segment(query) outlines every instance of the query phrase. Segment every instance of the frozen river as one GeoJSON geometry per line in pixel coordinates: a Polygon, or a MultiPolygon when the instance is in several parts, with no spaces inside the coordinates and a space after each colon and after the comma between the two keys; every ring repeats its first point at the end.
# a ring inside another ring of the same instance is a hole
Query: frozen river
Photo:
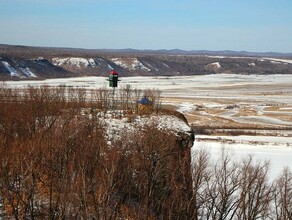
{"type": "MultiPolygon", "coordinates": [[[[286,142],[288,143],[292,142],[292,138],[275,138],[275,140],[279,139],[281,141],[277,143],[271,143],[267,144],[261,143],[256,144],[240,143],[224,143],[220,141],[209,140],[199,139],[202,138],[207,138],[207,136],[203,136],[197,135],[192,150],[193,154],[199,149],[204,149],[208,151],[215,162],[220,157],[224,148],[226,153],[227,152],[231,154],[234,160],[237,161],[246,157],[249,155],[252,155],[256,161],[263,161],[268,160],[271,164],[270,168],[269,177],[273,180],[278,177],[281,173],[284,167],[289,167],[290,170],[292,170],[292,147],[289,147],[282,142],[286,142]]],[[[252,139],[257,140],[256,136],[252,139]]]]}

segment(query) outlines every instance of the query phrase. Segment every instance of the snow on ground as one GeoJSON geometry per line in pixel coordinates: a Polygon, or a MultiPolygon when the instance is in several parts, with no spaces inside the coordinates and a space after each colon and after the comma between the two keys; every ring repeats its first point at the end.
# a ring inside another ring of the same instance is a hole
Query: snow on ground
{"type": "Polygon", "coordinates": [[[151,70],[151,69],[142,64],[137,58],[112,58],[111,61],[115,63],[117,65],[122,67],[126,69],[133,70],[142,70],[150,72],[151,70]]]}
{"type": "Polygon", "coordinates": [[[258,123],[267,124],[285,125],[292,126],[292,122],[284,121],[282,120],[269,117],[267,117],[260,115],[262,116],[245,116],[235,117],[231,118],[235,121],[240,122],[246,122],[258,124],[258,123]]]}
{"type": "MultiPolygon", "coordinates": [[[[212,119],[217,116],[230,120],[247,123],[271,124],[280,125],[291,126],[291,115],[289,111],[292,101],[292,75],[251,75],[229,74],[216,74],[212,75],[171,77],[120,77],[119,88],[128,85],[132,88],[145,89],[151,89],[155,88],[161,90],[162,101],[177,106],[178,110],[186,114],[192,114],[192,106],[196,107],[193,112],[197,114],[203,115],[206,120],[212,119]],[[269,110],[265,110],[272,105],[276,108],[269,110]],[[283,110],[288,112],[280,112],[283,110]],[[249,109],[253,112],[248,112],[249,109]]],[[[76,77],[78,78],[51,79],[40,81],[33,80],[29,81],[7,81],[6,84],[12,87],[23,87],[27,85],[35,86],[46,85],[54,86],[63,85],[78,87],[87,89],[108,88],[108,83],[105,77],[76,77]]],[[[194,121],[189,121],[196,124],[199,117],[195,117],[194,121]]]]}
{"type": "MultiPolygon", "coordinates": [[[[152,87],[161,88],[162,91],[168,90],[179,89],[183,92],[187,88],[191,88],[195,90],[198,88],[200,89],[208,89],[211,91],[215,88],[221,88],[227,86],[241,86],[248,85],[246,86],[257,85],[265,85],[276,84],[280,83],[285,84],[292,83],[292,75],[279,75],[251,75],[229,74],[212,74],[210,75],[184,76],[177,77],[144,77],[140,76],[134,77],[123,77],[121,83],[124,84],[129,84],[133,87],[149,88],[149,84],[150,82],[152,87]]],[[[96,86],[106,78],[102,77],[76,77],[74,78],[54,79],[50,79],[42,81],[37,81],[38,84],[49,83],[55,84],[62,83],[66,80],[68,84],[73,84],[79,81],[88,82],[92,82],[96,83],[96,86]]],[[[21,81],[17,84],[25,86],[29,82],[21,81]]],[[[179,97],[186,97],[190,94],[184,93],[184,95],[178,94],[179,97]]],[[[6,81],[13,86],[14,82],[12,81],[6,81]]],[[[223,95],[217,93],[217,97],[223,95]]],[[[271,88],[264,88],[267,90],[271,90],[271,88]]]]}
{"type": "MultiPolygon", "coordinates": [[[[291,158],[292,152],[292,147],[285,146],[280,143],[275,145],[265,144],[255,144],[233,143],[224,142],[216,141],[218,142],[212,141],[200,141],[200,137],[205,137],[203,136],[197,135],[192,150],[193,153],[200,149],[204,149],[211,153],[211,161],[215,161],[219,159],[221,155],[223,149],[227,150],[232,156],[235,162],[241,159],[245,158],[249,155],[253,155],[256,161],[261,161],[270,160],[271,164],[269,175],[271,181],[278,177],[281,173],[284,167],[288,167],[292,170],[292,162],[291,158]]],[[[253,137],[254,141],[262,139],[262,137],[257,137],[253,137]]],[[[273,141],[279,141],[276,137],[273,141]]]]}
{"type": "MultiPolygon", "coordinates": [[[[276,63],[279,62],[277,63],[284,64],[292,64],[292,59],[288,59],[272,58],[260,58],[262,59],[257,59],[262,62],[266,60],[272,61],[276,63]]],[[[206,55],[206,57],[213,58],[223,59],[223,58],[240,59],[256,59],[255,57],[247,56],[238,57],[234,56],[215,56],[217,55],[212,56],[206,55]]],[[[255,65],[253,64],[255,63],[251,63],[251,66],[255,65]]]]}
{"type": "Polygon", "coordinates": [[[167,67],[165,68],[170,68],[168,64],[167,66],[167,64],[162,62],[163,66],[167,67]]]}
{"type": "Polygon", "coordinates": [[[129,69],[130,68],[128,64],[124,62],[122,58],[112,58],[111,61],[117,65],[122,67],[125,68],[129,69]]]}
{"type": "Polygon", "coordinates": [[[196,107],[192,104],[188,102],[185,102],[180,104],[179,103],[177,111],[183,113],[187,113],[193,111],[195,108],[196,107]]]}
{"type": "Polygon", "coordinates": [[[292,60],[290,59],[285,59],[271,58],[266,58],[264,59],[269,60],[274,63],[283,64],[283,63],[286,64],[292,64],[292,60]]]}
{"type": "Polygon", "coordinates": [[[221,66],[219,62],[216,62],[209,64],[217,68],[221,68],[221,66]]]}
{"type": "Polygon", "coordinates": [[[290,137],[267,136],[263,136],[259,135],[255,136],[242,135],[238,136],[219,136],[199,135],[199,136],[195,138],[204,139],[205,139],[217,141],[220,140],[220,142],[229,142],[246,143],[250,143],[250,144],[255,142],[262,145],[271,146],[280,145],[287,146],[291,146],[292,149],[292,138],[290,137]]]}
{"type": "MultiPolygon", "coordinates": [[[[226,58],[226,56],[220,56],[218,55],[218,56],[215,56],[215,55],[214,56],[206,55],[206,57],[209,57],[209,58],[219,58],[220,59],[226,58]]],[[[230,58],[233,58],[233,57],[230,57],[230,58]]],[[[229,58],[229,57],[228,57],[229,58]]]]}
{"type": "Polygon", "coordinates": [[[6,69],[7,69],[11,76],[17,77],[15,76],[19,77],[19,75],[14,67],[11,66],[8,62],[4,61],[2,61],[2,63],[6,69]]]}
{"type": "Polygon", "coordinates": [[[149,72],[152,70],[148,68],[141,63],[138,59],[134,59],[132,64],[131,69],[136,70],[144,70],[149,72]]]}
{"type": "Polygon", "coordinates": [[[23,68],[25,67],[22,67],[20,68],[23,73],[28,77],[38,77],[33,73],[32,73],[30,69],[27,67],[23,68]]]}
{"type": "Polygon", "coordinates": [[[52,60],[53,64],[58,66],[65,65],[70,65],[78,67],[78,68],[83,67],[92,66],[92,67],[96,66],[96,64],[94,60],[92,58],[88,59],[83,58],[79,57],[68,57],[66,58],[53,58],[52,60]]]}
{"type": "Polygon", "coordinates": [[[281,111],[284,110],[292,111],[292,107],[288,107],[284,108],[280,108],[281,111]]]}
{"type": "MultiPolygon", "coordinates": [[[[144,62],[144,64],[145,64],[149,67],[153,69],[158,72],[160,70],[156,68],[149,64],[150,63],[144,62]]],[[[151,72],[151,69],[150,70],[151,72]]]]}
{"type": "MultiPolygon", "coordinates": [[[[161,90],[163,97],[192,98],[218,99],[219,102],[222,99],[241,99],[241,102],[245,101],[249,102],[253,100],[257,100],[257,105],[264,104],[270,104],[275,102],[292,103],[292,86],[292,75],[250,75],[228,74],[215,74],[213,75],[193,76],[171,77],[122,77],[119,79],[123,80],[118,84],[121,86],[129,84],[132,88],[147,89],[157,88],[161,90]],[[280,93],[275,96],[271,93],[280,93]],[[270,93],[271,95],[266,95],[266,93],[270,93]]],[[[22,87],[29,84],[32,85],[52,85],[54,86],[63,84],[63,85],[84,87],[90,89],[100,88],[107,85],[105,77],[76,77],[78,78],[55,79],[50,79],[42,81],[31,81],[27,82],[23,81],[7,81],[7,85],[18,87],[22,87]]]]}
{"type": "Polygon", "coordinates": [[[96,65],[96,61],[95,63],[94,59],[90,58],[89,60],[88,58],[88,61],[90,65],[90,66],[95,67],[96,65]]]}
{"type": "MultiPolygon", "coordinates": [[[[274,64],[283,64],[282,62],[271,60],[270,62],[274,64]]],[[[283,63],[285,64],[287,63],[283,63]]]]}
{"type": "Polygon", "coordinates": [[[113,113],[108,112],[103,119],[101,116],[101,123],[105,126],[106,130],[107,137],[109,142],[119,140],[124,131],[129,131],[133,133],[135,129],[140,128],[146,125],[150,126],[153,125],[159,129],[163,130],[167,129],[167,130],[176,134],[180,132],[186,133],[190,133],[191,129],[185,122],[178,118],[174,116],[170,115],[155,115],[148,117],[144,117],[138,116],[132,119],[130,123],[128,118],[117,118],[113,117],[113,113]]]}

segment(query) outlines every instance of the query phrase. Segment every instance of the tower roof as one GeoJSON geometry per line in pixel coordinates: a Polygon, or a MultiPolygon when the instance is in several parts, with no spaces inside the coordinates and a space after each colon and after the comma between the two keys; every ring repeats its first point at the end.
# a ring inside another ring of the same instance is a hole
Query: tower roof
{"type": "Polygon", "coordinates": [[[117,74],[119,73],[114,70],[113,70],[109,73],[112,75],[119,75],[117,74]]]}
{"type": "Polygon", "coordinates": [[[144,105],[148,105],[152,104],[152,100],[151,102],[147,97],[142,98],[140,101],[137,102],[144,105]]]}

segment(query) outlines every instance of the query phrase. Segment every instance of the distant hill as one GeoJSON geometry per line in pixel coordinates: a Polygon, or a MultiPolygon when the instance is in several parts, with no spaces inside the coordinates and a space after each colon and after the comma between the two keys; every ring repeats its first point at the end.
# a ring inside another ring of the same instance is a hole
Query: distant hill
{"type": "Polygon", "coordinates": [[[189,75],[197,75],[221,73],[254,74],[292,74],[292,53],[273,53],[275,52],[260,53],[241,51],[216,51],[198,50],[186,51],[177,49],[171,50],[146,50],[124,49],[117,50],[111,49],[96,49],[62,48],[38,47],[4,45],[0,45],[0,79],[5,80],[38,79],[81,76],[106,76],[113,68],[123,76],[166,76],[189,75]]]}

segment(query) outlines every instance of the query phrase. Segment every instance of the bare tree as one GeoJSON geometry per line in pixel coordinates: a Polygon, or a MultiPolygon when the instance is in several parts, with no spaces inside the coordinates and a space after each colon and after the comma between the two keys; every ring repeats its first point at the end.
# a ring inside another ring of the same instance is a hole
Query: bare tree
{"type": "Polygon", "coordinates": [[[271,184],[269,184],[268,180],[269,162],[266,161],[262,163],[258,162],[254,163],[252,156],[250,156],[242,162],[242,170],[240,183],[239,190],[239,198],[240,196],[239,206],[236,215],[238,219],[248,220],[255,219],[267,219],[269,216],[271,207],[271,203],[273,196],[273,188],[271,184]]]}
{"type": "Polygon", "coordinates": [[[283,171],[282,175],[277,179],[275,187],[274,201],[275,209],[275,214],[274,219],[283,220],[291,220],[292,218],[292,174],[288,167],[286,167],[283,171]]]}
{"type": "Polygon", "coordinates": [[[239,199],[237,194],[240,186],[240,177],[241,171],[239,168],[239,164],[232,161],[232,155],[229,153],[225,153],[225,150],[223,149],[221,157],[214,166],[211,178],[207,179],[207,185],[208,183],[207,192],[207,200],[208,198],[206,217],[212,219],[232,219],[234,216],[238,206],[239,199]]]}

